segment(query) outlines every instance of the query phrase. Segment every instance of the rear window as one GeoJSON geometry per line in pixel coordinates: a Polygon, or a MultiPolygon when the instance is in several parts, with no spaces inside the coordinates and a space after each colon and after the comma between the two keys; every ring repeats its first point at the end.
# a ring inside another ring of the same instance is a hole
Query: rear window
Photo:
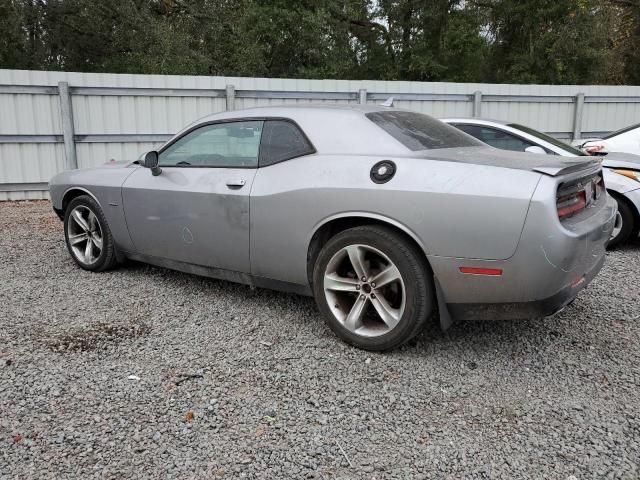
{"type": "Polygon", "coordinates": [[[431,117],[420,113],[400,111],[382,111],[365,114],[368,118],[409,149],[415,151],[429,149],[434,149],[479,146],[483,146],[484,144],[470,136],[453,127],[431,117]]]}
{"type": "Polygon", "coordinates": [[[259,165],[262,167],[278,163],[282,161],[309,154],[316,152],[303,133],[296,125],[289,121],[283,120],[268,120],[265,124],[262,135],[262,140],[260,146],[260,154],[259,165]]]}

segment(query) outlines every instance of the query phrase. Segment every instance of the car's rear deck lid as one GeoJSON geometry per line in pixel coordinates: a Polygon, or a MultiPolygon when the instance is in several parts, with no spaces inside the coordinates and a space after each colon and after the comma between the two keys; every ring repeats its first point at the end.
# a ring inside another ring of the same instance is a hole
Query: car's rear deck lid
{"type": "Polygon", "coordinates": [[[420,156],[428,159],[490,166],[538,172],[550,176],[558,176],[593,168],[600,165],[599,159],[592,157],[567,157],[500,150],[490,147],[465,147],[463,148],[452,148],[424,151],[420,151],[420,156]]]}

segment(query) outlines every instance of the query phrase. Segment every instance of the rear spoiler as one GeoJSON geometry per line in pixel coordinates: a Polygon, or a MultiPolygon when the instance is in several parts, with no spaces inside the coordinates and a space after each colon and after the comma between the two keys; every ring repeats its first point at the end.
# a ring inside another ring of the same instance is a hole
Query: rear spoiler
{"type": "Polygon", "coordinates": [[[571,174],[582,171],[596,170],[601,167],[601,160],[596,158],[587,160],[567,166],[550,166],[536,167],[532,168],[533,171],[554,177],[571,174]]]}

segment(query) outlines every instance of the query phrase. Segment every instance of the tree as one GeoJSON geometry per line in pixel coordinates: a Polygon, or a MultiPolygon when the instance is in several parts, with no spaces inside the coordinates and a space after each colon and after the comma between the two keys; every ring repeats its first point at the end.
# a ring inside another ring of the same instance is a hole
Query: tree
{"type": "Polygon", "coordinates": [[[25,68],[22,59],[25,48],[26,37],[23,33],[22,28],[24,21],[22,14],[17,5],[11,0],[0,0],[0,66],[7,68],[25,68]]]}
{"type": "Polygon", "coordinates": [[[478,0],[473,3],[485,11],[488,21],[487,25],[492,41],[487,74],[488,80],[497,82],[569,84],[606,82],[611,75],[613,66],[609,55],[611,20],[610,10],[594,0],[478,0]]]}
{"type": "Polygon", "coordinates": [[[613,48],[619,62],[622,66],[622,81],[629,84],[640,85],[640,0],[610,0],[610,4],[614,9],[615,25],[613,31],[613,48]]]}
{"type": "Polygon", "coordinates": [[[0,68],[46,69],[91,72],[140,73],[437,81],[481,81],[526,83],[640,83],[640,0],[407,0],[0,0],[0,68]]]}

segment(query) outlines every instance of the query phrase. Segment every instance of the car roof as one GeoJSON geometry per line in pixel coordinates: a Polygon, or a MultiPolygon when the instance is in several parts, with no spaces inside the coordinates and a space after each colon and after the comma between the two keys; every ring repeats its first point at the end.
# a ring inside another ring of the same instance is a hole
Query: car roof
{"type": "Polygon", "coordinates": [[[385,107],[377,105],[329,104],[314,105],[304,104],[298,105],[289,105],[263,106],[222,112],[211,114],[199,119],[197,123],[237,117],[287,117],[298,116],[308,114],[312,115],[324,112],[331,112],[338,115],[341,114],[350,115],[355,114],[363,114],[381,111],[391,111],[400,109],[389,107],[385,107]]]}
{"type": "Polygon", "coordinates": [[[449,117],[445,118],[441,118],[440,120],[446,123],[471,123],[485,125],[489,125],[491,124],[508,126],[511,122],[504,121],[500,120],[486,118],[472,117],[449,117]]]}

